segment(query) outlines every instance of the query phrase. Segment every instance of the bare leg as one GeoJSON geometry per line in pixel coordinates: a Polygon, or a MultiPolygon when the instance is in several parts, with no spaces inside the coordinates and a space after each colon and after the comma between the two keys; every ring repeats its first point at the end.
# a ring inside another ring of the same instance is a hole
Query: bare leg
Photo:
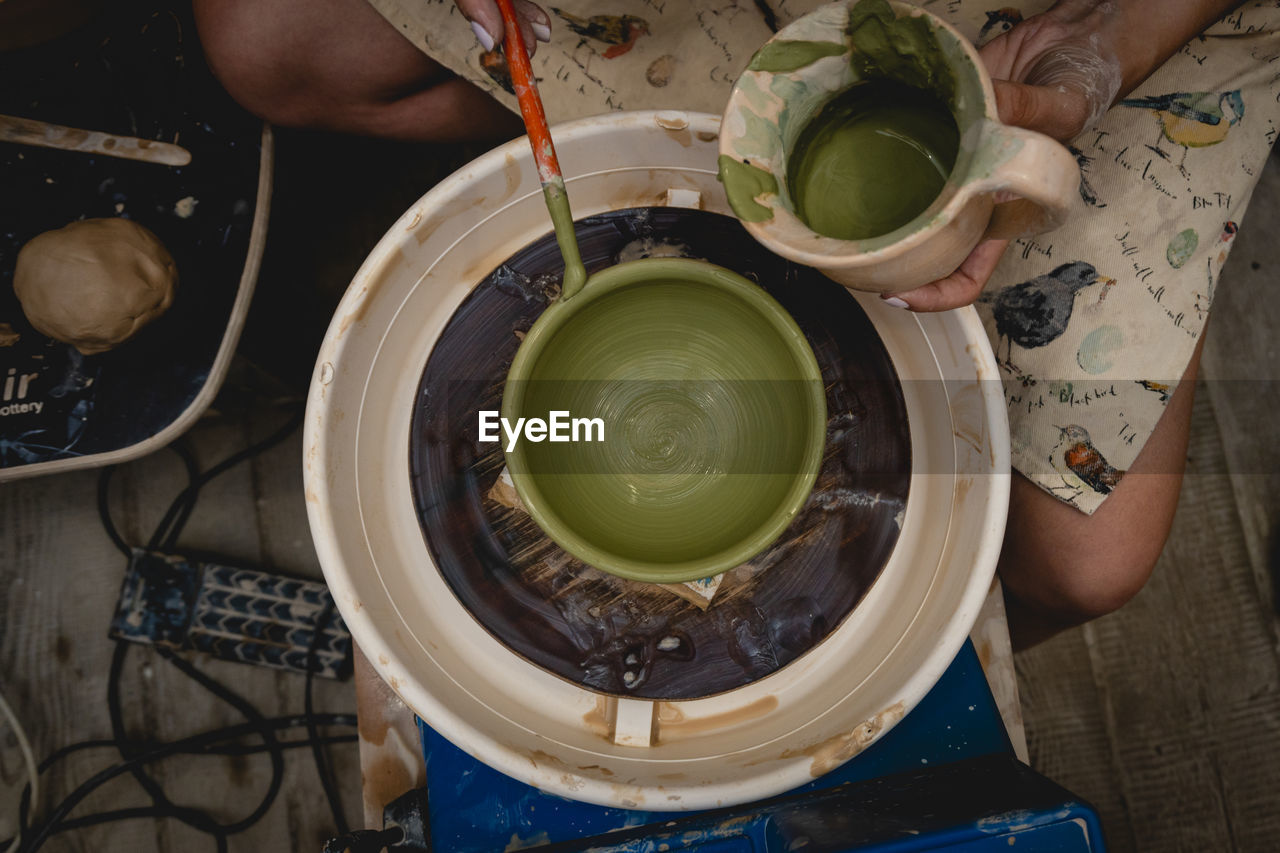
{"type": "Polygon", "coordinates": [[[1063,630],[1116,610],[1134,596],[1148,580],[1170,531],[1182,483],[1198,365],[1204,339],[1202,335],[1182,379],[1151,436],[1120,483],[1093,516],[1087,516],[1048,495],[1019,474],[1013,479],[1010,516],[999,568],[1005,591],[1009,622],[1015,648],[1027,648],[1063,630]]]}
{"type": "Polygon", "coordinates": [[[280,126],[312,128],[410,141],[449,142],[508,138],[520,132],[520,119],[476,87],[460,79],[416,49],[364,0],[193,0],[201,41],[211,68],[233,98],[250,111],[280,126]]]}

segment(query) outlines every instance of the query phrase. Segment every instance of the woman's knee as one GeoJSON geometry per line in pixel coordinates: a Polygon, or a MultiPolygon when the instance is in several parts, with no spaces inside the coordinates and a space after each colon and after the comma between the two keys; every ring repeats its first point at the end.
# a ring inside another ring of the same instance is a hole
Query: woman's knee
{"type": "Polygon", "coordinates": [[[1140,475],[1120,489],[1090,518],[1049,496],[1021,477],[1015,478],[1015,498],[1000,569],[1005,588],[1018,603],[1066,628],[1116,611],[1138,594],[1150,578],[1170,531],[1181,477],[1169,475],[1140,475]]]}
{"type": "Polygon", "coordinates": [[[1164,542],[1164,537],[1156,535],[1148,539],[1110,548],[1083,548],[1075,552],[1065,551],[1042,555],[1037,577],[1029,589],[1026,584],[1018,585],[1018,598],[1063,625],[1077,625],[1117,611],[1135,597],[1143,588],[1153,572],[1164,542]]]}
{"type": "Polygon", "coordinates": [[[194,13],[205,58],[214,75],[235,101],[254,114],[273,123],[287,126],[307,124],[306,87],[309,59],[295,48],[289,47],[296,42],[284,29],[287,25],[275,11],[281,4],[268,2],[259,5],[255,0],[194,0],[194,13]]]}

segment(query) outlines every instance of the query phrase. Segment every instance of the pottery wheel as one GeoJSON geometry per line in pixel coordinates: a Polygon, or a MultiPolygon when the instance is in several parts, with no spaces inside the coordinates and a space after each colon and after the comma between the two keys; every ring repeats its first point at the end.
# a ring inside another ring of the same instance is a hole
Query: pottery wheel
{"type": "Polygon", "coordinates": [[[737,688],[775,672],[816,646],[849,616],[884,566],[898,538],[910,477],[910,442],[902,391],[891,361],[872,324],[849,293],[817,272],[773,256],[753,241],[735,219],[720,214],[676,208],[645,208],[612,212],[575,223],[587,270],[653,254],[703,258],[757,281],[791,313],[811,344],[826,383],[828,418],[825,456],[813,493],[793,523],[769,550],[726,574],[705,610],[663,587],[628,581],[602,573],[572,558],[545,536],[526,513],[493,495],[505,462],[499,444],[477,442],[479,409],[499,410],[505,377],[523,334],[557,294],[561,259],[550,233],[499,265],[459,306],[433,348],[420,381],[411,425],[409,459],[416,511],[433,561],[462,605],[486,630],[512,651],[547,671],[593,691],[649,699],[690,700],[737,688]]]}

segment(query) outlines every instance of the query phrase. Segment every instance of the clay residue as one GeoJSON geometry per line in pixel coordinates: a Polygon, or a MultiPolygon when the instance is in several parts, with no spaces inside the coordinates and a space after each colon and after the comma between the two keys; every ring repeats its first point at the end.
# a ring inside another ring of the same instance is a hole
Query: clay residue
{"type": "Polygon", "coordinates": [[[616,715],[616,699],[601,695],[597,695],[595,708],[583,715],[583,722],[593,733],[610,742],[613,741],[614,720],[616,715]]]}
{"type": "Polygon", "coordinates": [[[550,843],[550,838],[547,831],[543,830],[525,838],[521,838],[517,833],[513,833],[507,844],[502,853],[508,853],[546,845],[550,843]]]}
{"type": "Polygon", "coordinates": [[[973,448],[976,453],[982,455],[984,450],[981,438],[972,434],[963,428],[958,428],[953,431],[955,436],[973,448]]]}
{"type": "Polygon", "coordinates": [[[505,186],[503,195],[498,199],[498,203],[504,202],[513,196],[518,188],[522,175],[520,165],[514,156],[508,152],[504,159],[504,170],[505,186]]]}
{"type": "Polygon", "coordinates": [[[669,739],[674,735],[682,738],[695,736],[709,732],[730,727],[765,716],[778,707],[778,698],[774,695],[767,695],[746,705],[723,712],[700,717],[686,717],[676,702],[659,702],[657,710],[658,732],[660,738],[669,739]]]}
{"type": "Polygon", "coordinates": [[[414,774],[407,769],[403,762],[391,756],[379,756],[362,770],[361,777],[362,792],[366,801],[377,803],[389,803],[415,787],[421,785],[424,780],[414,778],[414,774]]]}
{"type": "Polygon", "coordinates": [[[655,123],[683,147],[689,147],[692,143],[692,135],[687,117],[681,114],[669,113],[655,116],[655,123]]]}
{"type": "Polygon", "coordinates": [[[779,756],[784,759],[804,756],[811,757],[810,774],[815,778],[824,775],[860,753],[877,739],[879,735],[905,716],[904,702],[899,701],[859,725],[849,732],[800,750],[786,750],[779,756]]]}
{"type": "Polygon", "coordinates": [[[173,210],[174,214],[181,218],[185,219],[191,217],[194,213],[199,200],[192,196],[186,196],[175,203],[173,210]]]}
{"type": "Polygon", "coordinates": [[[0,323],[0,347],[5,347],[15,345],[20,339],[21,335],[13,329],[12,325],[7,323],[0,323]]]}
{"type": "Polygon", "coordinates": [[[921,89],[939,94],[948,104],[954,107],[956,80],[929,22],[925,17],[906,15],[898,19],[886,0],[861,0],[849,13],[848,33],[853,45],[851,64],[862,78],[891,78],[921,89]]]}
{"type": "Polygon", "coordinates": [[[668,129],[667,132],[670,137],[683,147],[687,148],[691,146],[693,141],[691,132],[687,128],[679,130],[674,130],[668,129]]]}
{"type": "Polygon", "coordinates": [[[415,238],[419,245],[425,243],[431,236],[438,226],[472,208],[484,205],[488,202],[488,197],[483,195],[473,198],[469,196],[460,199],[456,199],[440,210],[431,212],[427,227],[418,230],[415,234],[415,238]]]}
{"type": "Polygon", "coordinates": [[[846,50],[846,46],[839,43],[819,41],[799,41],[775,40],[767,43],[755,54],[747,66],[748,70],[775,73],[790,72],[809,65],[825,57],[842,55],[846,50]]]}
{"type": "Polygon", "coordinates": [[[510,477],[508,470],[504,467],[498,479],[488,493],[489,498],[502,506],[524,512],[526,511],[523,503],[510,477]]]}
{"type": "Polygon", "coordinates": [[[687,258],[692,256],[690,248],[682,243],[655,239],[651,237],[643,237],[632,241],[624,246],[619,252],[617,260],[619,264],[645,258],[687,258]]]}
{"type": "Polygon", "coordinates": [[[355,310],[344,318],[339,328],[338,337],[344,335],[351,325],[363,320],[369,308],[375,300],[378,292],[384,284],[398,273],[400,267],[408,265],[403,252],[397,250],[389,256],[381,266],[369,272],[364,281],[355,310]]]}
{"type": "MultiPolygon", "coordinates": [[[[594,765],[577,768],[573,768],[560,758],[540,750],[531,750],[526,756],[536,770],[542,773],[556,773],[561,786],[570,791],[579,791],[586,786],[589,776],[584,776],[578,771],[585,770],[600,770],[602,775],[614,775],[594,765]]],[[[643,805],[643,793],[629,781],[625,783],[605,781],[610,787],[613,800],[626,808],[637,808],[643,805]]]]}
{"type": "Polygon", "coordinates": [[[773,218],[773,210],[758,202],[757,198],[762,195],[779,193],[777,179],[772,173],[751,164],[721,154],[718,159],[718,178],[723,183],[731,207],[739,219],[748,222],[763,222],[773,218]]]}
{"type": "Polygon", "coordinates": [[[684,130],[688,128],[688,118],[679,114],[660,114],[655,117],[655,123],[664,130],[673,131],[684,130]]]}
{"type": "Polygon", "coordinates": [[[616,775],[612,770],[597,764],[593,764],[591,765],[582,765],[577,768],[582,771],[590,773],[593,772],[600,775],[611,777],[616,775]]]}

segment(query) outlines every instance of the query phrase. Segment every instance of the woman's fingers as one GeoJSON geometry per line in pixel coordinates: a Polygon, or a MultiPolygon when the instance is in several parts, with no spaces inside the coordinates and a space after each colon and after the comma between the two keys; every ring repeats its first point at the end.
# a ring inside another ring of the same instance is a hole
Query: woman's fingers
{"type": "Polygon", "coordinates": [[[530,0],[516,0],[515,4],[517,13],[522,20],[528,23],[532,37],[528,42],[532,45],[534,41],[549,42],[551,35],[551,21],[547,12],[530,0]]]}
{"type": "Polygon", "coordinates": [[[1059,140],[1070,140],[1080,133],[1090,118],[1090,105],[1080,91],[1063,86],[1055,87],[1032,85],[996,79],[992,80],[1000,119],[1003,123],[1038,131],[1059,140]]]}
{"type": "MultiPolygon", "coordinates": [[[[487,52],[503,42],[504,30],[502,17],[495,0],[455,0],[458,8],[469,21],[478,41],[487,52]]],[[[550,18],[544,10],[529,0],[515,0],[514,4],[526,48],[532,56],[538,41],[546,42],[550,40],[550,18]]]]}
{"type": "Polygon", "coordinates": [[[919,312],[933,312],[947,310],[968,305],[976,300],[996,267],[1008,244],[1008,240],[986,240],[979,243],[957,270],[947,277],[908,291],[891,294],[883,294],[882,298],[891,305],[919,312]]]}

